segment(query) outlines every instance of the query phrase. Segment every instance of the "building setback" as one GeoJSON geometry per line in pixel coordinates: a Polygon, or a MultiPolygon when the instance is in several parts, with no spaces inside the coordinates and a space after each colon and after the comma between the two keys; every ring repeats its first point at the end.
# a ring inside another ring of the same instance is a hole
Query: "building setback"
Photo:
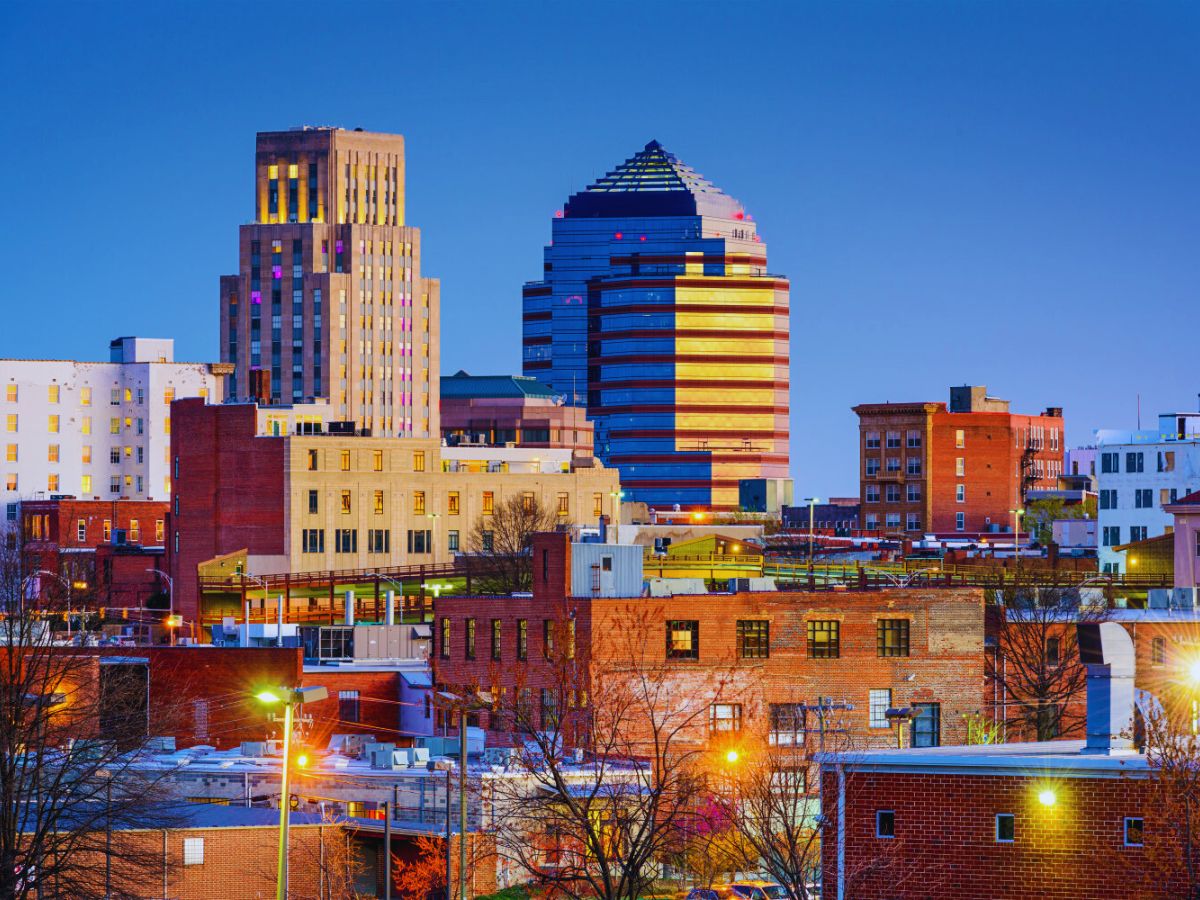
{"type": "Polygon", "coordinates": [[[562,523],[595,524],[603,513],[611,516],[620,487],[617,472],[566,450],[534,450],[518,448],[443,448],[437,439],[375,437],[331,432],[316,403],[297,412],[245,403],[210,406],[186,400],[173,407],[180,426],[171,453],[179,488],[168,522],[168,563],[175,585],[177,607],[189,620],[197,614],[197,566],[218,556],[246,550],[249,575],[299,573],[449,562],[456,553],[468,551],[472,526],[489,517],[511,497],[527,497],[554,511],[562,523]]]}
{"type": "Polygon", "coordinates": [[[111,341],[109,362],[10,359],[0,360],[0,425],[3,429],[4,453],[0,479],[0,496],[6,504],[6,521],[16,522],[19,501],[63,495],[92,500],[168,500],[171,490],[168,459],[171,425],[168,407],[175,398],[198,397],[220,402],[227,367],[216,364],[174,362],[174,340],[124,337],[111,341]]]}
{"type": "Polygon", "coordinates": [[[405,225],[405,156],[402,136],[322,127],[257,134],[255,164],[255,221],[240,227],[238,274],[220,278],[220,335],[222,360],[237,365],[229,379],[227,396],[280,404],[327,398],[336,416],[383,436],[437,437],[436,375],[438,368],[438,282],[420,275],[421,242],[419,230],[405,225]]]}
{"type": "Polygon", "coordinates": [[[860,441],[860,494],[863,529],[914,537],[925,533],[979,535],[1013,530],[1013,509],[1023,508],[1025,493],[1035,489],[1055,489],[1063,469],[1063,421],[1061,408],[1051,407],[1038,416],[1010,413],[1008,401],[987,397],[985,386],[952,387],[949,407],[941,402],[864,404],[852,408],[859,417],[860,441]]]}
{"type": "Polygon", "coordinates": [[[572,196],[554,220],[542,280],[525,285],[523,293],[524,373],[540,379],[575,405],[585,403],[596,427],[596,455],[621,470],[626,499],[660,508],[737,509],[740,479],[788,477],[789,284],[785,278],[768,274],[766,251],[751,215],[655,141],[583,191],[572,196]]]}

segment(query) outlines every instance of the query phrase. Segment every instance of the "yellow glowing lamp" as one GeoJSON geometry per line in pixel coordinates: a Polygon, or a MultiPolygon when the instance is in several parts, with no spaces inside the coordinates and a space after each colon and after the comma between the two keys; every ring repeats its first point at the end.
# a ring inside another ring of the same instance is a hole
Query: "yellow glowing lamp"
{"type": "Polygon", "coordinates": [[[255,698],[261,702],[267,704],[272,704],[280,702],[281,698],[274,692],[270,690],[263,690],[256,694],[255,698]]]}
{"type": "Polygon", "coordinates": [[[304,768],[308,766],[309,762],[308,754],[302,753],[295,758],[295,765],[300,768],[304,768]]]}
{"type": "Polygon", "coordinates": [[[72,583],[73,589],[79,590],[83,590],[88,587],[88,583],[85,581],[74,581],[72,583]]]}
{"type": "Polygon", "coordinates": [[[1038,793],[1038,800],[1040,804],[1046,807],[1050,807],[1055,805],[1057,799],[1054,790],[1046,789],[1038,793]]]}
{"type": "Polygon", "coordinates": [[[176,614],[167,616],[166,625],[169,627],[179,627],[183,625],[183,616],[176,614]]]}
{"type": "Polygon", "coordinates": [[[732,765],[737,763],[740,757],[739,752],[735,749],[731,749],[726,752],[725,757],[726,763],[732,765]]]}
{"type": "Polygon", "coordinates": [[[1193,662],[1189,668],[1189,672],[1190,678],[1193,682],[1200,683],[1200,660],[1193,662]]]}

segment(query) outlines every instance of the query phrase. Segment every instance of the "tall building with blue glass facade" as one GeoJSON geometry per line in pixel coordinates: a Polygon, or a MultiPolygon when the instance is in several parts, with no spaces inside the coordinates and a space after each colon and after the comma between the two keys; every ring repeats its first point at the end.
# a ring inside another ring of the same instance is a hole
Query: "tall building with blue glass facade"
{"type": "Polygon", "coordinates": [[[523,293],[523,368],[575,404],[585,404],[595,424],[596,456],[620,469],[625,499],[663,508],[737,510],[739,480],[788,477],[789,284],[786,278],[767,273],[766,248],[744,207],[654,142],[569,200],[553,221],[551,244],[545,248],[543,280],[526,284],[523,293]]]}

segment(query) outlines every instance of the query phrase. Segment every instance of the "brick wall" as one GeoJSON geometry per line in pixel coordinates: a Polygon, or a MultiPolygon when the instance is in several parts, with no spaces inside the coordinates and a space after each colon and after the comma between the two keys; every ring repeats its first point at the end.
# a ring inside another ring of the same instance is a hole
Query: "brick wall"
{"type": "Polygon", "coordinates": [[[307,686],[316,685],[325,686],[330,694],[327,700],[305,705],[304,713],[313,717],[311,743],[315,746],[327,746],[329,736],[336,733],[371,733],[380,741],[395,743],[399,746],[411,746],[411,736],[399,734],[400,704],[400,676],[398,672],[366,672],[340,671],[331,667],[328,671],[304,671],[302,683],[307,686]],[[358,691],[358,721],[343,719],[340,710],[339,692],[358,691]]]}
{"type": "MultiPolygon", "coordinates": [[[[1124,847],[1124,817],[1146,817],[1147,841],[1154,840],[1148,780],[1063,777],[1037,778],[1020,776],[861,772],[851,770],[846,776],[846,811],[845,868],[848,897],[887,897],[896,900],[1013,900],[1034,897],[1058,900],[1110,897],[1155,897],[1182,896],[1163,883],[1133,886],[1134,872],[1146,864],[1145,849],[1124,847]],[[1015,814],[1015,840],[1009,844],[995,841],[995,817],[999,812],[1015,814]],[[875,837],[875,811],[888,809],[895,813],[895,839],[875,837]],[[1039,792],[1048,788],[1054,791],[1057,803],[1047,808],[1037,801],[1039,792]]],[[[837,897],[838,782],[836,774],[828,771],[823,774],[823,812],[829,822],[822,849],[825,897],[837,897]]]]}

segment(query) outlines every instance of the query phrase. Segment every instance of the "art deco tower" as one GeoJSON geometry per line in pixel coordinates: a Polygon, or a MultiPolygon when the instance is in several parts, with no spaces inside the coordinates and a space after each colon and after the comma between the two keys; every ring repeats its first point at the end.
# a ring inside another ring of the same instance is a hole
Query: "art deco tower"
{"type": "Polygon", "coordinates": [[[788,477],[789,283],[784,277],[767,274],[766,248],[742,206],[654,142],[569,200],[553,221],[552,242],[544,251],[544,280],[525,285],[523,299],[524,373],[541,379],[573,403],[585,403],[595,424],[595,452],[605,463],[619,467],[625,498],[659,508],[738,509],[740,479],[788,477]]]}
{"type": "Polygon", "coordinates": [[[403,136],[322,127],[257,134],[255,164],[255,222],[240,227],[239,274],[220,278],[221,360],[237,365],[225,389],[227,397],[247,399],[268,391],[271,403],[296,403],[326,398],[335,415],[381,436],[433,437],[439,435],[437,400],[439,283],[420,275],[420,233],[404,220],[405,170],[403,136]]]}

